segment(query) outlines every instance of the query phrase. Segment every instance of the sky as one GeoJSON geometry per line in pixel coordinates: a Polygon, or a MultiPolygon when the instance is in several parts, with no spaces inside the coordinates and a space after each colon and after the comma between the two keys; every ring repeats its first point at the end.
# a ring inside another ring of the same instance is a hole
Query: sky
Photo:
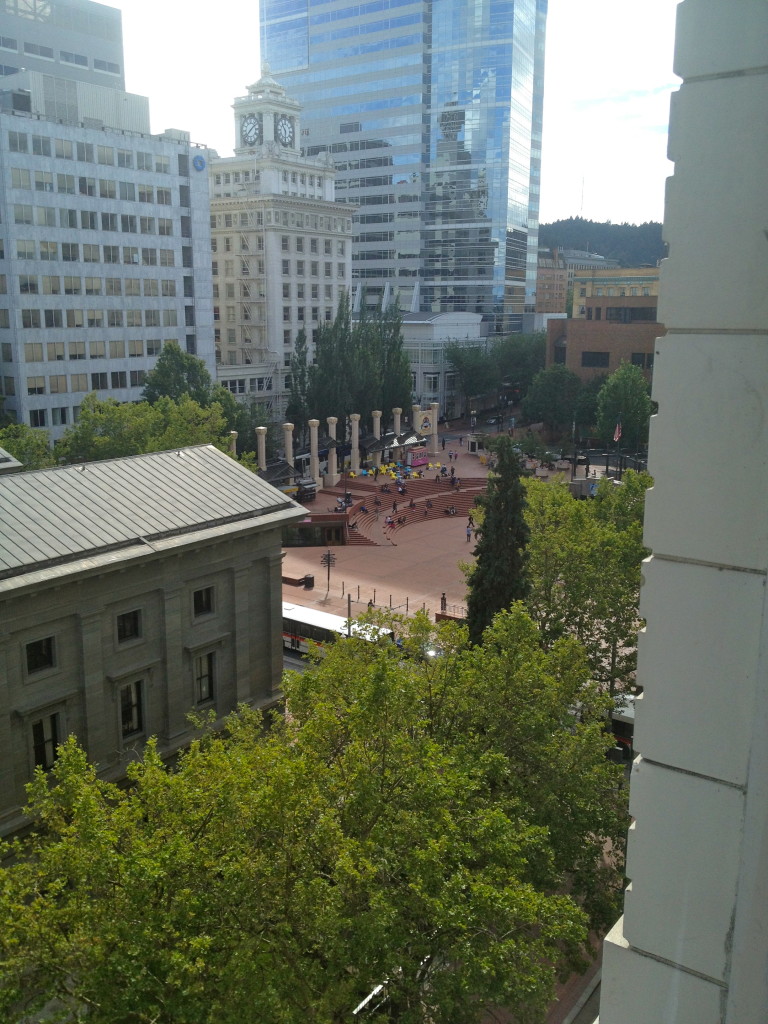
{"type": "MultiPolygon", "coordinates": [[[[676,0],[643,0],[642,5],[625,0],[549,0],[547,38],[541,192],[541,222],[579,215],[591,220],[636,223],[663,218],[665,178],[673,172],[665,154],[670,94],[680,84],[672,70],[676,0]]],[[[258,10],[256,0],[222,0],[198,5],[189,0],[106,0],[123,11],[126,89],[149,97],[153,133],[176,127],[190,132],[193,140],[218,150],[221,156],[231,155],[234,143],[233,98],[244,95],[260,75],[258,10]]]]}

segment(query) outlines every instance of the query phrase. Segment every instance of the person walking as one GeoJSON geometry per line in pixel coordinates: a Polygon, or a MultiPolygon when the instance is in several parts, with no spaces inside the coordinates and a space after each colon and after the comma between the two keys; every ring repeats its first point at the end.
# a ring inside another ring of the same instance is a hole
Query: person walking
{"type": "Polygon", "coordinates": [[[440,607],[441,612],[447,612],[447,601],[446,594],[444,591],[441,596],[440,607]]]}
{"type": "Polygon", "coordinates": [[[466,540],[468,543],[471,539],[472,531],[472,527],[468,524],[466,527],[466,540]]]}

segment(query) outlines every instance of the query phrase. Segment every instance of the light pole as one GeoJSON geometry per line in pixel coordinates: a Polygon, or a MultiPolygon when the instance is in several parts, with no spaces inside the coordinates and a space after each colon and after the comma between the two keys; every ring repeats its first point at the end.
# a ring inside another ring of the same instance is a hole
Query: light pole
{"type": "Polygon", "coordinates": [[[335,554],[329,549],[322,555],[320,560],[322,565],[326,566],[327,570],[327,585],[326,598],[328,597],[330,586],[330,575],[331,567],[335,564],[336,558],[335,554]]]}

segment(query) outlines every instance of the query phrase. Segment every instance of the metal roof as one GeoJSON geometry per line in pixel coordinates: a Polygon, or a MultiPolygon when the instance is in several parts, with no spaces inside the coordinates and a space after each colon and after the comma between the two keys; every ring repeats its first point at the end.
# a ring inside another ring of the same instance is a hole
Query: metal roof
{"type": "Polygon", "coordinates": [[[119,549],[265,516],[283,510],[289,514],[302,511],[294,502],[211,445],[111,460],[0,476],[0,580],[119,549]]]}

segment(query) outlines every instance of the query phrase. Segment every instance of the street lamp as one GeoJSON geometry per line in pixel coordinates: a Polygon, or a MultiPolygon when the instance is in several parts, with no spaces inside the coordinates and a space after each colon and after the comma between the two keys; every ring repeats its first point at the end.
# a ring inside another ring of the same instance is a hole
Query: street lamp
{"type": "Polygon", "coordinates": [[[322,555],[320,560],[322,565],[326,566],[327,570],[327,590],[326,597],[328,596],[330,588],[330,575],[331,567],[335,564],[336,558],[335,554],[329,549],[322,555]]]}

